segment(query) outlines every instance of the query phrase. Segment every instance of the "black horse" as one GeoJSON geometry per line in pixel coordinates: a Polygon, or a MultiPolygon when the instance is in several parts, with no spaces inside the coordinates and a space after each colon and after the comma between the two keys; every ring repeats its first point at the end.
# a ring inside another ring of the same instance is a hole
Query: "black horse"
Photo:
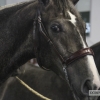
{"type": "MultiPolygon", "coordinates": [[[[48,72],[36,67],[33,65],[29,63],[27,63],[20,69],[21,71],[19,72],[21,72],[19,76],[22,80],[23,80],[30,86],[34,89],[41,93],[42,94],[52,99],[53,100],[73,100],[74,98],[72,97],[72,93],[68,85],[66,85],[65,81],[58,77],[57,75],[50,71],[48,72]],[[25,73],[22,72],[25,70],[25,73]],[[24,70],[21,70],[22,69],[24,70]]],[[[10,78],[9,78],[7,82],[3,85],[2,86],[0,89],[0,100],[8,100],[9,97],[10,99],[11,100],[29,100],[27,99],[36,100],[40,100],[42,99],[33,94],[18,82],[19,81],[15,79],[17,78],[12,77],[10,78]]],[[[94,56],[95,60],[99,73],[100,73],[100,42],[90,47],[92,48],[94,52],[94,56]]],[[[100,97],[97,99],[100,100],[100,97]]]]}
{"type": "Polygon", "coordinates": [[[81,18],[79,14],[73,5],[77,2],[73,0],[39,0],[37,1],[31,1],[23,3],[18,5],[7,7],[1,7],[0,10],[0,84],[6,80],[16,69],[30,59],[36,57],[40,66],[46,69],[49,69],[53,71],[58,75],[69,83],[69,85],[77,99],[86,100],[89,98],[92,100],[97,99],[94,97],[88,97],[88,91],[91,89],[98,90],[100,86],[99,74],[98,74],[93,58],[92,54],[93,54],[91,49],[87,46],[85,34],[85,24],[81,18]]]}
{"type": "Polygon", "coordinates": [[[97,43],[91,46],[92,50],[93,48],[94,54],[94,59],[99,73],[100,75],[100,54],[99,56],[100,50],[100,42],[97,43]]]}

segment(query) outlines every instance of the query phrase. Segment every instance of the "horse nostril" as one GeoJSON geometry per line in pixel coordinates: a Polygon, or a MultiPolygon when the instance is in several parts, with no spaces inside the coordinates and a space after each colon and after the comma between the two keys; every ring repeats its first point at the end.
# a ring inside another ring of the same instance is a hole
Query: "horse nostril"
{"type": "Polygon", "coordinates": [[[82,88],[82,94],[89,96],[89,90],[93,90],[94,89],[94,85],[93,85],[92,81],[88,80],[86,80],[83,85],[82,88]]]}

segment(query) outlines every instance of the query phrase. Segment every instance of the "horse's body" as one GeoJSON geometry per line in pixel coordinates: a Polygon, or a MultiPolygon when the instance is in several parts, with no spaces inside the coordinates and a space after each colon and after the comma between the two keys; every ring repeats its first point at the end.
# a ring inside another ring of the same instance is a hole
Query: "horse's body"
{"type": "Polygon", "coordinates": [[[93,48],[94,54],[94,59],[99,73],[100,75],[100,54],[99,56],[100,52],[100,42],[97,43],[91,46],[92,50],[93,48]]]}
{"type": "MultiPolygon", "coordinates": [[[[73,100],[73,97],[68,85],[66,85],[66,82],[58,77],[57,75],[50,71],[49,72],[41,69],[37,67],[27,63],[23,66],[25,68],[26,66],[27,69],[24,74],[21,74],[18,76],[30,86],[37,91],[43,95],[48,97],[52,99],[53,100],[73,100]]],[[[41,100],[41,98],[32,93],[19,83],[17,79],[16,81],[16,78],[12,77],[6,82],[6,86],[5,84],[0,88],[5,87],[4,89],[0,89],[1,90],[3,91],[0,91],[1,95],[0,96],[3,96],[0,99],[1,100],[9,100],[7,99],[12,100],[41,100]]]]}
{"type": "Polygon", "coordinates": [[[66,85],[69,81],[70,88],[72,88],[73,94],[78,99],[84,100],[88,100],[88,98],[91,98],[91,100],[96,100],[97,97],[88,97],[88,93],[90,89],[98,90],[100,87],[100,81],[98,72],[96,68],[92,54],[93,54],[91,49],[87,46],[85,34],[85,25],[82,19],[77,11],[74,6],[78,0],[40,0],[36,1],[32,1],[26,2],[21,4],[8,7],[1,7],[0,10],[0,84],[6,80],[14,71],[30,59],[36,57],[40,66],[44,68],[49,69],[56,73],[59,76],[63,78],[67,82],[66,85]]]}
{"type": "MultiPolygon", "coordinates": [[[[53,100],[73,100],[72,93],[68,85],[66,85],[65,81],[64,81],[55,74],[53,72],[49,71],[50,72],[46,71],[45,71],[39,68],[34,66],[34,65],[27,63],[23,66],[24,71],[25,70],[26,70],[24,74],[23,73],[18,76],[23,80],[30,86],[34,89],[36,90],[45,96],[46,96],[52,99],[53,100]]],[[[12,77],[0,88],[1,92],[0,90],[1,95],[0,96],[1,96],[0,100],[8,100],[9,97],[10,99],[11,100],[34,100],[32,99],[37,100],[41,100],[40,98],[33,94],[18,82],[19,81],[15,79],[17,78],[12,77]]],[[[95,57],[94,55],[95,61],[99,72],[100,74],[100,42],[90,47],[93,49],[94,53],[95,57]]],[[[100,97],[97,99],[100,100],[100,97]]]]}

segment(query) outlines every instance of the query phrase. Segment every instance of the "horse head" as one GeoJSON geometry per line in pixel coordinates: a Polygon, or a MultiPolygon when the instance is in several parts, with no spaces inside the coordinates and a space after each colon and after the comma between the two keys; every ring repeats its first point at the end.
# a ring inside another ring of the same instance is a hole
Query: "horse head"
{"type": "Polygon", "coordinates": [[[34,37],[35,49],[36,53],[35,53],[38,60],[39,65],[43,68],[52,70],[53,71],[62,78],[68,82],[70,87],[74,93],[72,94],[78,96],[75,96],[77,100],[87,100],[90,98],[93,100],[97,98],[95,97],[89,97],[89,90],[98,90],[100,87],[100,81],[98,72],[95,65],[93,57],[93,53],[92,51],[88,46],[86,42],[85,29],[85,24],[81,17],[75,8],[76,7],[74,7],[78,0],[39,0],[39,4],[38,4],[36,16],[34,22],[34,31],[33,33],[34,37]]]}
{"type": "Polygon", "coordinates": [[[74,7],[78,0],[39,0],[37,1],[33,1],[25,2],[25,3],[9,7],[1,7],[0,10],[0,84],[9,77],[12,73],[14,71],[20,66],[32,58],[36,57],[40,66],[45,69],[49,69],[53,71],[62,78],[66,81],[66,85],[68,83],[70,87],[73,92],[73,94],[77,99],[84,100],[88,100],[89,98],[92,100],[96,100],[96,97],[89,97],[89,90],[97,90],[100,88],[100,84],[99,75],[94,62],[92,49],[88,48],[86,41],[85,30],[85,24],[80,15],[74,7]]]}

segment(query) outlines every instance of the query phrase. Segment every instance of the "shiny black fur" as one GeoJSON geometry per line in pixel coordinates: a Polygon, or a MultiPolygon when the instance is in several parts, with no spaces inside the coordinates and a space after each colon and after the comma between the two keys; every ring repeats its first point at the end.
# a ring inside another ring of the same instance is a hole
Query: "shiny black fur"
{"type": "MultiPolygon", "coordinates": [[[[84,44],[87,47],[85,39],[85,25],[81,17],[75,7],[72,1],[73,0],[49,0],[49,2],[44,2],[44,0],[39,0],[39,2],[37,1],[32,1],[26,2],[22,4],[16,5],[12,7],[3,9],[4,10],[0,10],[0,85],[18,68],[30,59],[36,57],[35,55],[34,48],[35,48],[33,38],[33,24],[35,16],[36,16],[37,10],[39,10],[41,14],[41,18],[48,35],[49,36],[59,52],[59,54],[66,58],[75,52],[83,48],[84,48],[84,44]],[[76,17],[76,21],[75,26],[70,20],[71,18],[70,13],[76,17]],[[60,31],[55,31],[51,28],[53,25],[59,27],[60,31]]],[[[73,87],[73,89],[78,97],[82,100],[88,100],[88,96],[83,94],[85,93],[86,94],[89,89],[87,87],[87,91],[84,91],[83,91],[85,83],[89,78],[90,84],[89,84],[85,86],[91,88],[93,84],[93,90],[95,85],[99,85],[97,83],[91,84],[93,83],[92,81],[95,77],[93,76],[93,72],[91,70],[90,61],[90,59],[87,63],[87,56],[83,57],[72,63],[68,66],[67,65],[62,63],[58,56],[55,52],[53,48],[48,43],[40,33],[39,35],[38,24],[36,27],[36,35],[37,33],[39,38],[38,43],[39,43],[38,52],[38,62],[41,66],[40,62],[41,60],[42,65],[45,67],[50,69],[65,80],[67,85],[67,79],[65,78],[65,74],[62,68],[66,66],[66,70],[67,70],[70,83],[73,87]]],[[[91,100],[94,100],[94,97],[92,97],[91,100]]],[[[97,75],[98,79],[100,78],[97,75]]],[[[96,68],[95,66],[92,67],[96,68]]]]}

